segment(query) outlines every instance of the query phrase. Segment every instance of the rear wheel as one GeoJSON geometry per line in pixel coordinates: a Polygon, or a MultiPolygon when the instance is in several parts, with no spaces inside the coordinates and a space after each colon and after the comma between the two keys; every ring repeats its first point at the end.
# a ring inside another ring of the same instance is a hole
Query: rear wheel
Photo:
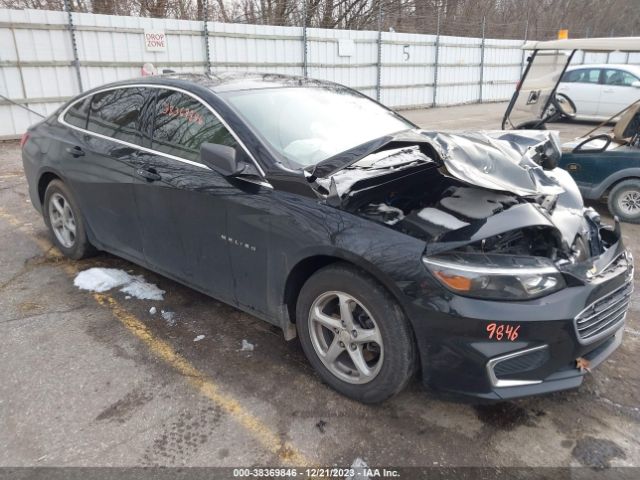
{"type": "Polygon", "coordinates": [[[620,220],[631,223],[640,223],[640,180],[625,180],[616,185],[611,191],[608,198],[608,207],[611,213],[618,216],[620,220]]]}
{"type": "Polygon", "coordinates": [[[386,289],[367,274],[345,264],[336,264],[321,269],[306,282],[299,295],[297,307],[297,325],[303,350],[312,365],[324,381],[341,393],[351,398],[367,403],[381,402],[402,390],[414,373],[416,362],[415,346],[411,329],[402,311],[386,289]]]}
{"type": "Polygon", "coordinates": [[[85,224],[73,195],[61,180],[53,180],[48,185],[45,193],[43,209],[45,222],[50,232],[53,241],[57,248],[66,256],[75,260],[87,257],[95,253],[95,249],[90,243],[86,234],[85,224]]]}

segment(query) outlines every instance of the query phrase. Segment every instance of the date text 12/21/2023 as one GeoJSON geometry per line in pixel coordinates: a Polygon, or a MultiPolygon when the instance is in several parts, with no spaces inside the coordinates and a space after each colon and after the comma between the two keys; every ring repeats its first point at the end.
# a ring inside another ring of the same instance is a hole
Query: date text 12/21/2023
{"type": "Polygon", "coordinates": [[[394,469],[370,467],[365,464],[359,467],[354,466],[346,468],[331,467],[295,468],[297,467],[285,468],[238,468],[233,470],[233,478],[272,478],[276,477],[287,478],[299,478],[303,479],[310,478],[338,478],[342,479],[347,478],[351,479],[360,478],[400,478],[400,472],[394,469]]]}

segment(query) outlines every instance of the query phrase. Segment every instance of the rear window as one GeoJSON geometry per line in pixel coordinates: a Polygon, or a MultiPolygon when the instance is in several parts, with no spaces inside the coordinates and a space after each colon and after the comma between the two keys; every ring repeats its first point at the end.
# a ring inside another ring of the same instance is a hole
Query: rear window
{"type": "Polygon", "coordinates": [[[86,129],[90,102],[91,98],[87,97],[71,105],[67,111],[64,117],[64,121],[71,125],[81,128],[86,129]]]}
{"type": "Polygon", "coordinates": [[[110,90],[95,94],[91,99],[87,130],[113,138],[135,144],[141,144],[141,134],[139,129],[140,115],[146,99],[146,89],[135,87],[110,90]]]}
{"type": "Polygon", "coordinates": [[[639,79],[632,74],[625,71],[613,69],[606,69],[604,77],[604,83],[608,85],[621,86],[631,86],[635,82],[639,79]]]}
{"type": "Polygon", "coordinates": [[[161,90],[157,93],[155,120],[153,132],[152,148],[157,151],[194,161],[199,161],[201,144],[207,142],[236,147],[237,143],[230,133],[211,111],[195,98],[180,92],[169,90],[161,90]]]}

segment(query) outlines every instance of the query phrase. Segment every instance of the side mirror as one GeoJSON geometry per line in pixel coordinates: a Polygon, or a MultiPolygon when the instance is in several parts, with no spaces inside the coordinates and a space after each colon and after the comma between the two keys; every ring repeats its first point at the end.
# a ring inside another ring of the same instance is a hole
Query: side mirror
{"type": "Polygon", "coordinates": [[[640,88],[640,81],[635,81],[631,83],[631,86],[636,88],[640,88]]]}
{"type": "Polygon", "coordinates": [[[235,149],[231,147],[224,145],[209,143],[202,143],[200,151],[200,158],[201,162],[213,170],[226,177],[236,176],[242,173],[245,169],[246,165],[242,162],[238,160],[235,149]]]}

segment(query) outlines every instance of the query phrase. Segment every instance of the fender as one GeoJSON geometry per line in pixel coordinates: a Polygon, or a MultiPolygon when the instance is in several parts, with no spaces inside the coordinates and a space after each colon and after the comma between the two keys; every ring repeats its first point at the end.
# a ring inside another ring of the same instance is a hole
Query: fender
{"type": "Polygon", "coordinates": [[[67,187],[71,190],[74,195],[76,194],[66,180],[65,176],[58,170],[50,166],[46,165],[47,166],[40,166],[35,177],[37,181],[31,190],[32,202],[39,213],[43,214],[44,191],[42,194],[42,199],[40,195],[40,183],[45,175],[49,174],[54,175],[63,181],[67,187]]]}
{"type": "Polygon", "coordinates": [[[584,198],[591,199],[598,199],[602,197],[606,191],[610,189],[613,184],[629,178],[640,178],[640,168],[628,168],[615,172],[598,184],[590,188],[581,188],[584,198]]]}
{"type": "MultiPolygon", "coordinates": [[[[391,277],[365,258],[338,247],[320,246],[301,251],[297,258],[297,260],[287,272],[286,277],[302,262],[310,258],[318,256],[332,257],[349,263],[365,271],[389,290],[399,303],[403,294],[391,277]]],[[[418,254],[416,262],[418,265],[420,256],[418,254]]],[[[284,295],[284,284],[280,292],[284,295]]]]}

